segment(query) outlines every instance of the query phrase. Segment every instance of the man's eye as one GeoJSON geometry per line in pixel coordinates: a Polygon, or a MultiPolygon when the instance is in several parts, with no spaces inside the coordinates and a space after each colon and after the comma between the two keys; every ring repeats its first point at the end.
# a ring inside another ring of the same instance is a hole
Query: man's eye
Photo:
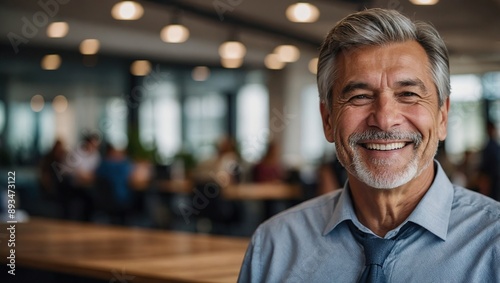
{"type": "Polygon", "coordinates": [[[401,96],[406,97],[417,96],[417,94],[413,92],[403,92],[401,95],[401,96]]]}
{"type": "Polygon", "coordinates": [[[369,96],[362,94],[358,95],[356,95],[351,97],[350,100],[358,100],[369,99],[369,96]]]}

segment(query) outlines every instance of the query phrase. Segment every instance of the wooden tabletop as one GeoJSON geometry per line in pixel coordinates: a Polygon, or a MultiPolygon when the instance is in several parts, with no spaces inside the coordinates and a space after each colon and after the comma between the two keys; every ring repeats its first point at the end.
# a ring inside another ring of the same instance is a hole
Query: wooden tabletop
{"type": "MultiPolygon", "coordinates": [[[[247,239],[225,237],[123,227],[110,226],[37,218],[33,218],[28,223],[16,224],[16,265],[43,270],[75,274],[119,282],[124,278],[135,283],[140,282],[236,282],[240,267],[248,243],[247,239]]],[[[7,255],[7,245],[2,244],[0,250],[1,262],[5,263],[7,255]]],[[[0,229],[5,232],[7,225],[1,224],[0,229]]]]}

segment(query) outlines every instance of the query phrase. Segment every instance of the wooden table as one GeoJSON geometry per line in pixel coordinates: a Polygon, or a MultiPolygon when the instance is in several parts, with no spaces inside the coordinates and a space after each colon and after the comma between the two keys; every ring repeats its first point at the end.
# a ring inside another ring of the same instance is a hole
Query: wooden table
{"type": "MultiPolygon", "coordinates": [[[[119,227],[37,218],[33,218],[30,222],[16,225],[16,266],[71,274],[121,282],[119,277],[127,277],[129,282],[235,282],[249,240],[244,239],[133,228],[119,227]]],[[[7,245],[3,241],[0,250],[1,261],[4,265],[8,254],[7,245]]],[[[1,224],[0,231],[6,231],[7,224],[1,224]]]]}

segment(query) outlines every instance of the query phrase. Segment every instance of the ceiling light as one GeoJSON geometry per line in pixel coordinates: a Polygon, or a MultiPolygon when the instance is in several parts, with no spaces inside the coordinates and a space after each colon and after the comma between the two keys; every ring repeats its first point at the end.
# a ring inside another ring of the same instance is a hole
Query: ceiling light
{"type": "Polygon", "coordinates": [[[47,70],[57,70],[60,66],[62,61],[60,56],[56,54],[48,54],[50,55],[46,55],[42,58],[41,65],[42,69],[47,70]]]}
{"type": "Polygon", "coordinates": [[[246,53],[246,48],[241,42],[237,41],[227,41],[223,43],[222,43],[219,48],[219,53],[220,57],[230,59],[240,59],[244,57],[246,53]]]}
{"type": "Polygon", "coordinates": [[[68,23],[66,22],[52,22],[47,28],[47,36],[51,38],[62,38],[66,36],[68,32],[69,28],[68,23]]]}
{"type": "Polygon", "coordinates": [[[221,65],[225,68],[240,68],[243,63],[243,58],[221,58],[221,65]]]}
{"type": "Polygon", "coordinates": [[[118,20],[136,20],[142,17],[144,10],[141,4],[138,3],[134,1],[121,1],[113,6],[111,13],[113,17],[114,18],[118,20]]]}
{"type": "Polygon", "coordinates": [[[279,57],[277,54],[273,53],[271,53],[266,56],[264,60],[265,66],[269,69],[278,70],[284,68],[285,64],[286,63],[280,60],[279,61],[279,57]]]}
{"type": "Polygon", "coordinates": [[[293,22],[307,23],[316,22],[319,17],[319,11],[317,7],[309,3],[301,2],[297,3],[289,6],[286,11],[286,15],[289,20],[293,22]]]}
{"type": "Polygon", "coordinates": [[[43,96],[39,94],[35,95],[31,98],[31,100],[30,105],[32,110],[35,112],[40,112],[44,107],[45,102],[43,96]]]}
{"type": "Polygon", "coordinates": [[[185,26],[178,24],[172,24],[164,27],[161,31],[160,35],[161,39],[165,42],[172,43],[181,43],[186,41],[189,37],[189,30],[185,26]]]}
{"type": "Polygon", "coordinates": [[[438,0],[410,0],[411,3],[415,5],[434,5],[438,3],[440,1],[438,0]]]}
{"type": "Polygon", "coordinates": [[[316,58],[311,59],[309,62],[308,67],[309,71],[313,74],[317,74],[318,60],[317,56],[316,58]]]}
{"type": "Polygon", "coordinates": [[[65,96],[61,95],[59,95],[55,97],[52,102],[52,106],[55,112],[60,113],[64,112],[67,108],[68,106],[68,102],[65,96]]]}
{"type": "Polygon", "coordinates": [[[130,72],[135,76],[144,76],[148,75],[151,71],[151,63],[147,60],[135,60],[131,65],[130,72]]]}
{"type": "Polygon", "coordinates": [[[298,48],[296,46],[292,45],[281,45],[275,48],[273,53],[277,54],[280,61],[284,62],[289,63],[297,61],[300,57],[300,52],[298,48]]]}
{"type": "Polygon", "coordinates": [[[82,41],[79,48],[81,53],[85,55],[92,55],[96,54],[99,50],[100,46],[100,44],[99,40],[95,39],[86,39],[82,41]]]}
{"type": "Polygon", "coordinates": [[[198,66],[194,68],[192,72],[192,76],[193,80],[198,81],[203,81],[207,80],[210,75],[210,70],[208,67],[204,66],[198,66]]]}

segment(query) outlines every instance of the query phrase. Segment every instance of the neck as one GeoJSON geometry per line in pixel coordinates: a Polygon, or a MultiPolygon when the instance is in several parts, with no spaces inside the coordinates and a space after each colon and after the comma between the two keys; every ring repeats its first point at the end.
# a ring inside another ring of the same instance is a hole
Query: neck
{"type": "Polygon", "coordinates": [[[393,189],[377,189],[370,187],[356,179],[356,178],[349,173],[349,183],[356,214],[360,222],[372,231],[377,235],[383,237],[389,231],[397,227],[407,219],[430,187],[434,178],[435,171],[434,166],[428,166],[421,174],[406,184],[393,189]]]}

